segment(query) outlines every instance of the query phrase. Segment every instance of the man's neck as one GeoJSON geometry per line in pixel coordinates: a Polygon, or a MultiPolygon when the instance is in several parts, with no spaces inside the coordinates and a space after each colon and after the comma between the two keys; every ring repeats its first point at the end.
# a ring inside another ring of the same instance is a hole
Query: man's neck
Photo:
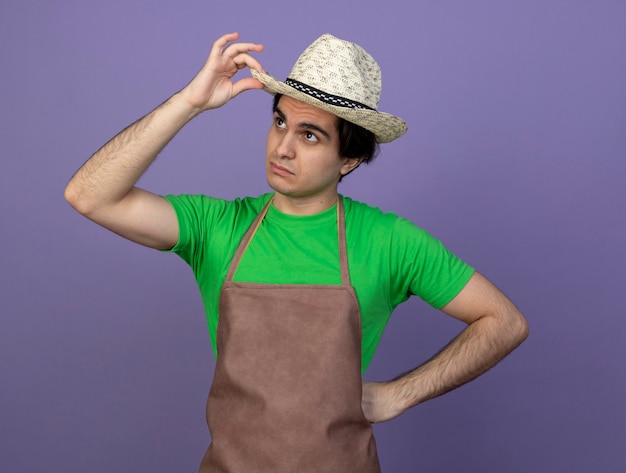
{"type": "Polygon", "coordinates": [[[274,207],[283,213],[293,215],[304,216],[318,214],[332,207],[337,201],[338,197],[337,193],[325,196],[311,196],[310,198],[304,197],[295,198],[284,195],[277,192],[274,196],[273,201],[274,207]]]}

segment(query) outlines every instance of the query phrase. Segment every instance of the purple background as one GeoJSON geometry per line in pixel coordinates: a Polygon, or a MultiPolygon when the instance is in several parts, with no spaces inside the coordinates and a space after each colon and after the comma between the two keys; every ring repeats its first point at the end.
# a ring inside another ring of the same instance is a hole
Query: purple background
{"type": "MultiPolygon", "coordinates": [[[[384,148],[379,161],[347,178],[340,192],[408,217],[430,231],[509,294],[529,319],[532,336],[518,351],[477,381],[376,428],[382,465],[385,472],[626,472],[625,282],[626,248],[626,5],[622,0],[432,1],[386,1],[242,2],[110,0],[106,2],[3,0],[0,9],[1,95],[0,260],[0,472],[195,471],[209,440],[203,417],[213,364],[200,298],[190,270],[178,257],[142,248],[105,231],[76,214],[62,199],[64,185],[80,164],[106,140],[182,87],[201,66],[215,37],[239,29],[243,39],[265,43],[262,64],[277,77],[284,78],[302,49],[324,31],[360,43],[378,59],[384,71],[383,109],[408,121],[409,134],[384,148]]],[[[264,141],[270,118],[270,96],[253,91],[192,123],[171,143],[140,184],[160,193],[201,192],[227,198],[264,192],[264,141]]],[[[385,380],[423,361],[458,332],[462,326],[413,299],[395,314],[366,378],[385,380]]]]}

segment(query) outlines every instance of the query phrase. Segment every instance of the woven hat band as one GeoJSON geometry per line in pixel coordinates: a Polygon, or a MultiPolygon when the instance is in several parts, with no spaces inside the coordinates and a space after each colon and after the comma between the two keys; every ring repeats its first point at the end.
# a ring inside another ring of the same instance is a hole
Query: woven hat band
{"type": "Polygon", "coordinates": [[[339,96],[327,93],[303,83],[293,79],[287,78],[284,83],[299,91],[317,99],[327,104],[340,107],[365,110],[371,110],[375,111],[375,109],[359,102],[355,101],[339,96]]]}

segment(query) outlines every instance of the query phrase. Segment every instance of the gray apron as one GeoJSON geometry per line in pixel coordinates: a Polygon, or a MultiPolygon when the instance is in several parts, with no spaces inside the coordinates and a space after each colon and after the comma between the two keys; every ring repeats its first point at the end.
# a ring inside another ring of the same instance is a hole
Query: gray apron
{"type": "Polygon", "coordinates": [[[354,289],[350,284],[347,258],[343,202],[340,197],[337,209],[341,275],[342,285],[296,285],[245,283],[233,282],[232,278],[244,252],[269,208],[269,202],[250,227],[240,244],[231,263],[220,297],[217,345],[218,356],[214,376],[207,403],[207,419],[212,441],[200,465],[200,473],[379,473],[380,469],[372,429],[361,409],[361,332],[359,308],[354,289]]]}

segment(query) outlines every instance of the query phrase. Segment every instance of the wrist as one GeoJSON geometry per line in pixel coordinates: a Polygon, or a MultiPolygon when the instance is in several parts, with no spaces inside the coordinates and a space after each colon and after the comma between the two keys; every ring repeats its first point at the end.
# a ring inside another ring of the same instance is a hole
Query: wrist
{"type": "Polygon", "coordinates": [[[191,120],[202,113],[204,109],[198,106],[194,105],[193,101],[190,98],[186,88],[174,94],[168,101],[172,106],[176,107],[177,111],[178,109],[182,115],[186,117],[187,121],[191,120]]]}
{"type": "Polygon", "coordinates": [[[398,394],[393,382],[369,382],[364,384],[364,392],[363,405],[367,418],[372,422],[382,422],[390,420],[400,415],[408,409],[404,404],[398,394]]]}
{"type": "Polygon", "coordinates": [[[399,377],[386,383],[394,404],[397,408],[403,412],[429,399],[429,397],[424,388],[424,378],[420,374],[413,371],[399,377]]]}

